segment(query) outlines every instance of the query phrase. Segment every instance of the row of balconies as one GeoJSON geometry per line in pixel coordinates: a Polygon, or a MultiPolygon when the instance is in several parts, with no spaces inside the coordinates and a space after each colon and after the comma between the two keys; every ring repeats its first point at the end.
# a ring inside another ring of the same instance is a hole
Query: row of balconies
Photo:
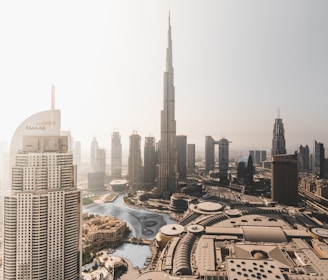
{"type": "Polygon", "coordinates": [[[55,176],[50,174],[45,170],[39,172],[35,172],[33,176],[29,173],[23,174],[23,169],[14,168],[12,174],[12,189],[15,191],[21,191],[26,190],[24,191],[42,190],[62,188],[72,188],[76,186],[74,171],[70,166],[69,168],[63,169],[62,172],[58,172],[55,176]]]}
{"type": "Polygon", "coordinates": [[[16,209],[17,211],[16,203],[16,199],[5,197],[5,207],[4,212],[5,210],[4,223],[4,254],[6,257],[4,260],[4,279],[16,279],[16,221],[16,209]]]}

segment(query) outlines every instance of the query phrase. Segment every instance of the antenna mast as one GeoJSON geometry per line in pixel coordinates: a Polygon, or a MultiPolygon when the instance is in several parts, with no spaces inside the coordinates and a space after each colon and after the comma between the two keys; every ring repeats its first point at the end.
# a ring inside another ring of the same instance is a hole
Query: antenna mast
{"type": "Polygon", "coordinates": [[[51,94],[51,110],[55,110],[55,87],[56,86],[52,85],[51,92],[52,96],[51,94]]]}
{"type": "Polygon", "coordinates": [[[55,87],[53,84],[51,87],[51,129],[53,129],[54,125],[54,118],[55,102],[55,87]]]}

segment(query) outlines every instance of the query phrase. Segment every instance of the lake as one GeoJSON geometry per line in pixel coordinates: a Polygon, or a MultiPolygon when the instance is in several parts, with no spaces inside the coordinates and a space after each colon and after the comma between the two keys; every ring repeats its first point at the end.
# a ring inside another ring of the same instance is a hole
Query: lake
{"type": "MultiPolygon", "coordinates": [[[[159,229],[164,225],[176,223],[176,221],[170,218],[168,214],[149,211],[147,210],[129,207],[123,203],[123,195],[120,195],[114,202],[99,204],[97,204],[83,210],[84,214],[86,211],[90,214],[97,214],[101,216],[112,216],[125,221],[131,230],[130,236],[146,238],[151,240],[154,239],[159,229]]],[[[127,259],[135,266],[142,268],[147,257],[152,255],[149,247],[145,245],[123,244],[114,251],[113,255],[127,259]]]]}

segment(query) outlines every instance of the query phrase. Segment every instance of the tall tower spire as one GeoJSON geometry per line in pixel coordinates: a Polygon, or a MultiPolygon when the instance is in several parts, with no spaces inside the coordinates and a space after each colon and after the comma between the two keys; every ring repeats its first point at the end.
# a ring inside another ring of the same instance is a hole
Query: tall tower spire
{"type": "Polygon", "coordinates": [[[286,154],[285,140],[284,131],[284,126],[281,118],[280,117],[280,109],[278,109],[278,116],[275,120],[275,122],[273,132],[272,146],[271,155],[272,156],[283,154],[286,154]]]}
{"type": "Polygon", "coordinates": [[[159,145],[159,155],[160,171],[158,183],[159,183],[159,190],[164,198],[168,198],[172,193],[176,191],[178,174],[177,169],[177,160],[176,137],[175,105],[174,71],[172,61],[172,49],[171,26],[170,14],[169,12],[168,27],[168,45],[166,51],[166,70],[164,73],[164,96],[163,109],[161,112],[161,139],[159,145]]]}
{"type": "Polygon", "coordinates": [[[169,13],[169,17],[168,21],[169,25],[168,32],[168,45],[166,53],[166,70],[167,72],[171,72],[173,75],[173,68],[172,59],[173,61],[172,52],[172,43],[171,32],[171,28],[170,11],[169,13]]]}

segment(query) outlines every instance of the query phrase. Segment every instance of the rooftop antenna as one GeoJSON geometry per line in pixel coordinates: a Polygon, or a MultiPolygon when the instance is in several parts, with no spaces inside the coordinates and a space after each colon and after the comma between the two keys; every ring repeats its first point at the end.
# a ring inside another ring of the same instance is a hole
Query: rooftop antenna
{"type": "Polygon", "coordinates": [[[55,110],[55,87],[53,84],[51,87],[51,95],[52,93],[51,98],[51,110],[55,110]]]}
{"type": "Polygon", "coordinates": [[[171,26],[171,1],[169,0],[168,2],[169,16],[169,26],[171,26]]]}
{"type": "Polygon", "coordinates": [[[170,8],[169,11],[169,25],[171,25],[170,18],[170,8]]]}
{"type": "Polygon", "coordinates": [[[280,108],[278,106],[277,113],[278,119],[280,119],[280,108]]]}
{"type": "Polygon", "coordinates": [[[55,102],[55,87],[53,84],[51,87],[51,129],[53,129],[54,123],[54,118],[55,102]]]}

